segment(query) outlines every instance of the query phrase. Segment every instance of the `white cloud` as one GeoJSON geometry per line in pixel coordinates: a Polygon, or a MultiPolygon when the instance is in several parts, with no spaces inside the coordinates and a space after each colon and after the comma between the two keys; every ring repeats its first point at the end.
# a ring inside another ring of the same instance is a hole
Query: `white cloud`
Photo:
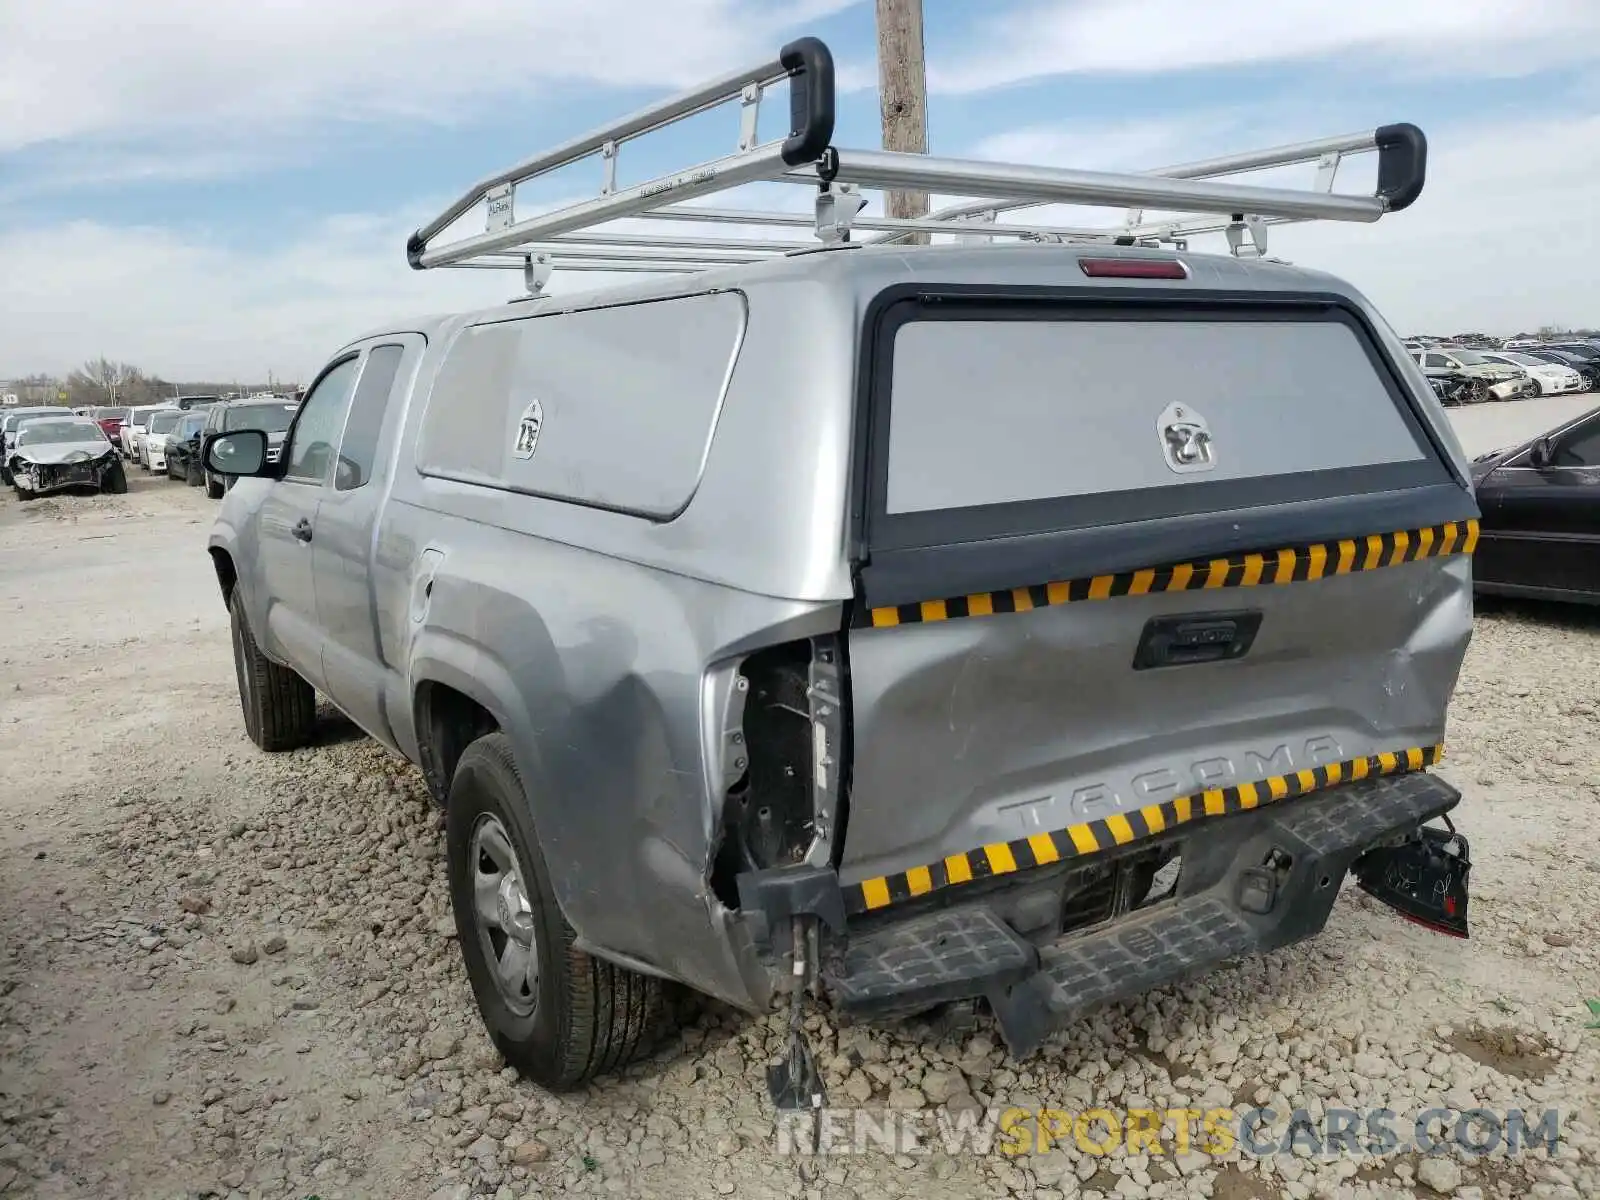
{"type": "Polygon", "coordinates": [[[1166,71],[1317,59],[1346,59],[1362,71],[1404,64],[1410,70],[1458,76],[1530,74],[1559,63],[1593,62],[1595,38],[1600,34],[1600,5],[1591,0],[1229,0],[1040,0],[994,21],[989,32],[955,59],[930,62],[930,88],[947,92],[971,92],[1058,75],[1095,72],[1153,74],[1166,71]]]}
{"type": "Polygon", "coordinates": [[[48,3],[12,0],[0,7],[0,152],[60,139],[135,140],[143,145],[164,134],[179,148],[195,141],[241,147],[254,138],[283,136],[292,130],[382,118],[448,122],[494,103],[561,102],[560,86],[574,81],[644,88],[682,87],[771,53],[791,31],[858,0],[520,0],[351,0],[52,0],[48,3]]]}

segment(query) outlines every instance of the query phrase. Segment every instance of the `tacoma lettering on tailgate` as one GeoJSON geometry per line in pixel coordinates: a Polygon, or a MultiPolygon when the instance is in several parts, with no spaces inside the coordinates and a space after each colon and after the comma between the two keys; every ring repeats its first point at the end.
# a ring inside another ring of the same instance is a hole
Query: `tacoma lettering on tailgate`
{"type": "Polygon", "coordinates": [[[1243,781],[1291,774],[1298,770],[1342,761],[1345,756],[1341,743],[1331,735],[1319,735],[1306,739],[1295,753],[1287,742],[1267,752],[1246,750],[1236,758],[1212,756],[1174,768],[1160,768],[1135,775],[1122,786],[1103,781],[1080,786],[1070,791],[1064,813],[1055,794],[1001,806],[999,811],[1014,819],[1021,834],[1059,826],[1065,818],[1071,821],[1096,820],[1120,811],[1205,790],[1228,787],[1243,781]]]}

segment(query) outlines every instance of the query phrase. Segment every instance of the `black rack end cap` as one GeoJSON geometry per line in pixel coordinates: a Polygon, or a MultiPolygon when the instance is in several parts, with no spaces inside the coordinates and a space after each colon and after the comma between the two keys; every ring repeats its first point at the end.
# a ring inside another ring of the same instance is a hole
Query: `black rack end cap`
{"type": "Polygon", "coordinates": [[[790,75],[791,130],[782,147],[782,158],[787,165],[794,166],[815,160],[832,141],[835,123],[835,73],[833,56],[827,45],[815,37],[803,37],[789,43],[780,50],[779,62],[790,75]]]}
{"type": "Polygon", "coordinates": [[[421,238],[420,233],[414,233],[407,239],[406,250],[406,255],[409,265],[416,270],[423,270],[421,258],[426,246],[425,241],[421,238]]]}
{"type": "Polygon", "coordinates": [[[1422,129],[1411,123],[1400,123],[1379,127],[1375,133],[1375,142],[1379,151],[1378,181],[1376,195],[1384,201],[1388,212],[1400,211],[1410,206],[1421,194],[1426,179],[1427,141],[1422,129]]]}

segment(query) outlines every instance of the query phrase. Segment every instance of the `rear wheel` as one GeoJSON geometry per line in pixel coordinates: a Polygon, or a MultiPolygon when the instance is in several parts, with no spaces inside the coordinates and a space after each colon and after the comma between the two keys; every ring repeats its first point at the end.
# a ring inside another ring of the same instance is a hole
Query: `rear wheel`
{"type": "Polygon", "coordinates": [[[310,684],[292,670],[269,660],[260,650],[249,627],[240,594],[236,587],[229,601],[230,620],[239,694],[247,733],[256,746],[269,753],[299,748],[309,743],[313,737],[315,716],[315,694],[310,684]]]}
{"type": "Polygon", "coordinates": [[[550,1090],[570,1089],[625,1065],[645,1049],[662,1021],[662,982],[587,955],[574,946],[575,935],[555,901],[550,877],[533,827],[525,788],[504,735],[496,732],[475,740],[463,753],[454,774],[448,799],[447,852],[452,902],[464,963],[485,1025],[500,1053],[527,1078],[550,1090]]]}

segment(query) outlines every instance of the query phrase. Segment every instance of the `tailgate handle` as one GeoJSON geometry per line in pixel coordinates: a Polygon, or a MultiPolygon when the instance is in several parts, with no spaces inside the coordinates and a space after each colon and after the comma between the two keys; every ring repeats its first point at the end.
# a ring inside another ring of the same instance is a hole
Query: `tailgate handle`
{"type": "Polygon", "coordinates": [[[1134,656],[1133,669],[1138,670],[1237,659],[1246,654],[1251,646],[1261,623],[1262,612],[1254,610],[1216,612],[1153,618],[1146,623],[1134,656]]]}

